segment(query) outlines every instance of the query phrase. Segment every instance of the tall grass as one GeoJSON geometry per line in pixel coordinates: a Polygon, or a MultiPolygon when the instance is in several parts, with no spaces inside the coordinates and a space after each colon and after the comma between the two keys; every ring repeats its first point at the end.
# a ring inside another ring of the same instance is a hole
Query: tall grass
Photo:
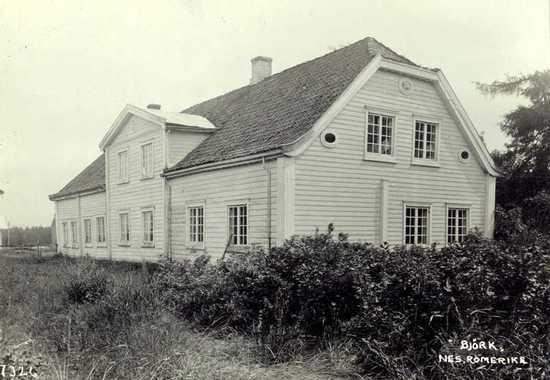
{"type": "Polygon", "coordinates": [[[159,291],[153,274],[155,267],[150,265],[145,271],[138,264],[99,262],[86,259],[77,260],[59,256],[46,258],[0,254],[0,364],[31,366],[45,379],[249,379],[313,379],[358,377],[349,372],[345,356],[337,349],[320,353],[310,357],[298,357],[293,361],[279,365],[265,366],[261,364],[254,341],[226,330],[221,340],[211,331],[203,329],[198,331],[189,323],[176,318],[171,310],[167,309],[163,293],[159,291]]]}

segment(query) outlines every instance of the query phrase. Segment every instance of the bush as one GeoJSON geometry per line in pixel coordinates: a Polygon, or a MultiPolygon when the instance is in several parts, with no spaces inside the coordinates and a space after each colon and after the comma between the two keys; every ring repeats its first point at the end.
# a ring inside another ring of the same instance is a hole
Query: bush
{"type": "Polygon", "coordinates": [[[93,303],[100,299],[106,292],[108,287],[106,272],[93,261],[89,259],[85,259],[74,266],[64,285],[64,289],[66,294],[66,301],[70,303],[80,304],[87,303],[93,303]]]}
{"type": "Polygon", "coordinates": [[[523,201],[523,211],[525,216],[525,221],[526,225],[543,233],[550,234],[550,193],[542,191],[537,194],[523,201]]]}
{"type": "MultiPolygon", "coordinates": [[[[441,249],[416,247],[385,247],[348,242],[344,235],[335,240],[330,231],[325,234],[293,238],[267,253],[259,250],[230,257],[227,261],[212,263],[205,257],[182,263],[164,263],[158,274],[161,286],[179,316],[207,326],[228,325],[243,332],[253,334],[272,360],[279,361],[290,359],[297,349],[318,346],[336,339],[350,340],[362,369],[371,375],[398,378],[444,377],[450,369],[459,377],[463,375],[458,368],[443,368],[437,361],[438,354],[452,349],[449,342],[463,339],[489,337],[530,358],[533,374],[541,374],[548,362],[544,355],[550,348],[548,339],[550,326],[550,279],[544,268],[545,257],[550,251],[548,243],[535,239],[528,245],[511,241],[492,241],[475,234],[468,236],[466,242],[441,249]]],[[[499,368],[488,366],[487,376],[500,376],[499,368]]]]}
{"type": "MultiPolygon", "coordinates": [[[[348,332],[355,336],[363,368],[368,372],[407,379],[415,368],[421,368],[421,375],[431,378],[448,376],[451,366],[444,368],[438,366],[436,354],[449,349],[448,341],[482,339],[508,343],[514,354],[530,357],[532,363],[538,363],[540,375],[549,362],[541,360],[550,346],[548,339],[550,324],[550,288],[548,274],[543,269],[545,251],[538,246],[526,247],[516,244],[490,241],[471,234],[463,245],[455,245],[441,250],[399,249],[390,255],[370,257],[358,275],[358,283],[364,303],[362,312],[350,323],[348,332]]],[[[493,366],[492,371],[509,371],[515,368],[500,368],[493,366]]],[[[472,371],[471,367],[465,369],[462,375],[472,371]]],[[[464,354],[455,348],[453,354],[464,354]]]]}

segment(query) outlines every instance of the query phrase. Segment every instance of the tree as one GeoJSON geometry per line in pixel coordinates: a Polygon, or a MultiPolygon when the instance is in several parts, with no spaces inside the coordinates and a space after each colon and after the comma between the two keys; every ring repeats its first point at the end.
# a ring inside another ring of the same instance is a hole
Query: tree
{"type": "Polygon", "coordinates": [[[497,182],[497,202],[508,208],[519,205],[526,199],[534,196],[541,191],[550,189],[550,70],[544,70],[529,75],[509,76],[503,81],[495,81],[489,84],[477,83],[477,87],[482,93],[493,96],[500,95],[514,95],[526,97],[531,103],[527,106],[519,106],[511,112],[505,115],[501,128],[505,134],[511,137],[511,141],[502,152],[497,151],[492,154],[495,161],[506,175],[497,182]]]}

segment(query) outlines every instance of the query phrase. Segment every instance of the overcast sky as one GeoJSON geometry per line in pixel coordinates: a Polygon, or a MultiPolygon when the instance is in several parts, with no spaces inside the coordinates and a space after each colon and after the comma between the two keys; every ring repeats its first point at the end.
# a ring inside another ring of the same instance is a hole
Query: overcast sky
{"type": "Polygon", "coordinates": [[[57,191],[100,154],[98,143],[124,105],[129,103],[141,106],[151,103],[161,103],[164,110],[179,111],[189,105],[246,84],[250,76],[250,58],[260,54],[273,57],[273,70],[277,72],[368,36],[372,36],[420,65],[442,68],[490,149],[503,147],[505,139],[497,126],[503,115],[522,101],[517,98],[485,98],[476,91],[474,82],[504,78],[505,74],[527,73],[547,68],[550,60],[549,14],[547,0],[392,1],[388,0],[330,1],[311,0],[229,1],[164,0],[150,1],[46,1],[0,0],[0,188],[6,192],[0,203],[0,215],[4,214],[13,225],[48,225],[53,217],[53,206],[46,196],[57,191]]]}

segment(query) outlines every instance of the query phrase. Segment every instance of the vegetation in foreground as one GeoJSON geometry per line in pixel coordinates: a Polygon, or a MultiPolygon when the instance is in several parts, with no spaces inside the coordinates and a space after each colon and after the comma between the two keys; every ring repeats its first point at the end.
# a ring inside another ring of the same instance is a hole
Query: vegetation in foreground
{"type": "Polygon", "coordinates": [[[196,329],[188,322],[175,318],[173,313],[165,307],[164,296],[158,289],[155,268],[151,266],[144,272],[142,265],[119,263],[105,263],[84,259],[77,260],[59,256],[44,258],[16,255],[4,252],[0,254],[0,365],[33,366],[41,379],[202,379],[307,379],[358,378],[347,370],[349,366],[345,360],[345,351],[334,348],[306,356],[300,355],[290,362],[269,365],[258,359],[256,342],[228,328],[213,331],[208,328],[196,329]]]}
{"type": "Polygon", "coordinates": [[[525,228],[505,212],[498,220],[520,227],[501,241],[487,240],[476,234],[469,235],[465,242],[438,250],[424,247],[393,248],[348,242],[344,234],[335,239],[331,232],[294,238],[269,252],[256,250],[212,263],[207,256],[181,263],[167,262],[147,267],[136,264],[97,262],[86,259],[19,257],[1,255],[0,309],[0,364],[33,367],[46,378],[75,379],[83,378],[192,379],[355,378],[429,379],[436,378],[543,378],[550,374],[550,272],[548,267],[549,237],[525,228]],[[524,357],[528,364],[462,363],[442,361],[439,355],[470,356],[524,357]],[[494,342],[504,351],[481,350],[471,353],[461,348],[462,340],[494,342]]]}
{"type": "Polygon", "coordinates": [[[309,349],[333,346],[337,342],[353,354],[358,370],[369,378],[415,379],[464,378],[544,378],[550,374],[550,277],[547,265],[550,248],[549,237],[525,231],[506,241],[492,241],[475,234],[469,235],[464,243],[440,249],[416,247],[389,248],[348,242],[344,235],[336,240],[330,232],[326,234],[294,238],[268,253],[257,251],[233,257],[226,261],[213,263],[203,256],[192,262],[164,264],[159,273],[159,284],[179,317],[206,326],[229,326],[238,331],[255,336],[267,361],[284,362],[309,349]],[[463,361],[470,355],[489,357],[523,357],[528,364],[502,363],[461,363],[440,361],[440,355],[462,356],[463,361]],[[493,342],[504,351],[485,350],[470,352],[460,348],[463,340],[471,342],[493,342]]]}

